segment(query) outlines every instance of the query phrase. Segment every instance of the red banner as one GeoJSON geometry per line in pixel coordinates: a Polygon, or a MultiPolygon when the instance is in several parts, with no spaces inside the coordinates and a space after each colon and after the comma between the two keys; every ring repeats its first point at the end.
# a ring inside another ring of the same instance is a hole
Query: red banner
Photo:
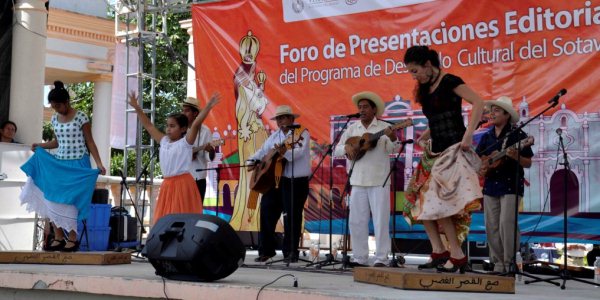
{"type": "MultiPolygon", "coordinates": [[[[302,116],[297,120],[308,128],[317,143],[329,143],[333,134],[332,116],[357,112],[350,99],[353,94],[365,90],[375,91],[387,102],[399,101],[407,104],[410,110],[421,109],[412,99],[415,84],[402,61],[405,52],[411,45],[426,44],[439,52],[443,67],[446,71],[462,77],[467,84],[486,100],[509,95],[516,105],[527,103],[530,116],[545,108],[547,101],[565,87],[569,92],[560,100],[575,114],[598,112],[600,105],[600,67],[600,1],[556,1],[404,0],[234,0],[194,5],[192,11],[198,98],[203,101],[217,90],[224,99],[207,120],[223,137],[232,139],[222,150],[230,162],[242,162],[257,149],[276,126],[270,119],[277,105],[286,104],[302,116]]],[[[240,172],[240,185],[234,206],[233,219],[250,220],[254,212],[239,212],[235,206],[245,199],[246,172],[240,172]]],[[[535,194],[531,210],[541,210],[540,198],[535,194]]],[[[600,209],[600,203],[586,205],[588,210],[600,209]]],[[[533,178],[545,186],[544,176],[533,178]]],[[[558,112],[559,107],[547,112],[548,117],[558,112]]],[[[394,114],[390,109],[384,116],[394,114]]],[[[236,229],[247,228],[241,224],[236,229]]]]}

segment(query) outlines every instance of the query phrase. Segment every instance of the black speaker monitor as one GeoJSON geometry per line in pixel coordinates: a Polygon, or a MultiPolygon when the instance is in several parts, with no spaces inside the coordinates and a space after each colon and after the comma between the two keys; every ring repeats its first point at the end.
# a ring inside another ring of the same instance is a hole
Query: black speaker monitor
{"type": "Polygon", "coordinates": [[[227,277],[243,264],[245,257],[245,248],[237,234],[229,224],[216,216],[195,214],[171,214],[163,217],[153,226],[148,237],[146,245],[141,254],[146,256],[155,269],[157,275],[176,280],[195,281],[213,281],[227,277]]]}

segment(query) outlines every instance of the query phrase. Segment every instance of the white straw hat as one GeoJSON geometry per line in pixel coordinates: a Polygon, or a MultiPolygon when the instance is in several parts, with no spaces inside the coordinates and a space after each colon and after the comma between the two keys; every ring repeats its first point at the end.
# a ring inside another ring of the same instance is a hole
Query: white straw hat
{"type": "Polygon", "coordinates": [[[294,114],[290,106],[286,105],[281,105],[277,107],[275,111],[275,115],[271,118],[271,120],[275,120],[277,117],[286,115],[290,115],[296,118],[300,117],[300,115],[298,114],[294,114]]]}
{"type": "Polygon", "coordinates": [[[506,96],[502,96],[495,100],[484,101],[485,106],[489,107],[493,106],[497,106],[501,108],[507,112],[511,115],[511,120],[509,121],[513,124],[515,124],[519,121],[520,117],[516,110],[513,108],[512,99],[506,96]]]}
{"type": "Polygon", "coordinates": [[[355,105],[357,106],[359,101],[364,100],[369,100],[373,102],[376,106],[376,116],[378,117],[382,116],[385,109],[385,105],[380,96],[373,92],[369,91],[363,91],[352,96],[352,100],[355,105]]]}

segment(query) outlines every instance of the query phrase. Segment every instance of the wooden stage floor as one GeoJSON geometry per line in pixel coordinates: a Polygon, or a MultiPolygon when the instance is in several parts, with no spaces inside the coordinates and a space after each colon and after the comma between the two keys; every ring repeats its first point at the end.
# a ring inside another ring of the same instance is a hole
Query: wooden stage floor
{"type": "MultiPolygon", "coordinates": [[[[165,280],[155,275],[153,267],[147,261],[133,257],[131,264],[101,265],[61,265],[39,264],[0,264],[0,299],[42,299],[46,300],[61,299],[164,299],[166,295],[170,299],[256,299],[260,290],[259,299],[311,300],[316,299],[447,299],[465,300],[472,299],[542,299],[546,300],[561,299],[598,299],[600,289],[573,281],[568,281],[566,290],[544,283],[525,285],[521,282],[515,282],[515,294],[504,294],[481,292],[458,292],[406,290],[355,281],[352,271],[335,270],[331,267],[325,267],[320,270],[305,267],[305,264],[293,264],[288,267],[279,263],[269,267],[253,263],[256,253],[248,252],[246,259],[247,267],[240,268],[228,277],[218,281],[209,283],[165,280]],[[286,274],[290,274],[282,278],[260,291],[263,286],[286,274]],[[293,287],[293,279],[292,274],[297,279],[298,287],[293,287]]],[[[417,272],[415,264],[424,262],[425,257],[407,258],[407,267],[399,272],[417,272]]]]}

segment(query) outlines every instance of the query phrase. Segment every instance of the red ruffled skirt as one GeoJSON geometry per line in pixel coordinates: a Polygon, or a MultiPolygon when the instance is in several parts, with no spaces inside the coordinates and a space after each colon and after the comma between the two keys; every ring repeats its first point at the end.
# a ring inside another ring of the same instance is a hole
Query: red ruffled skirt
{"type": "Polygon", "coordinates": [[[162,216],[170,214],[191,213],[202,214],[203,210],[202,204],[202,200],[194,179],[189,173],[166,178],[165,178],[160,188],[157,203],[155,209],[153,221],[154,225],[162,216]]]}

